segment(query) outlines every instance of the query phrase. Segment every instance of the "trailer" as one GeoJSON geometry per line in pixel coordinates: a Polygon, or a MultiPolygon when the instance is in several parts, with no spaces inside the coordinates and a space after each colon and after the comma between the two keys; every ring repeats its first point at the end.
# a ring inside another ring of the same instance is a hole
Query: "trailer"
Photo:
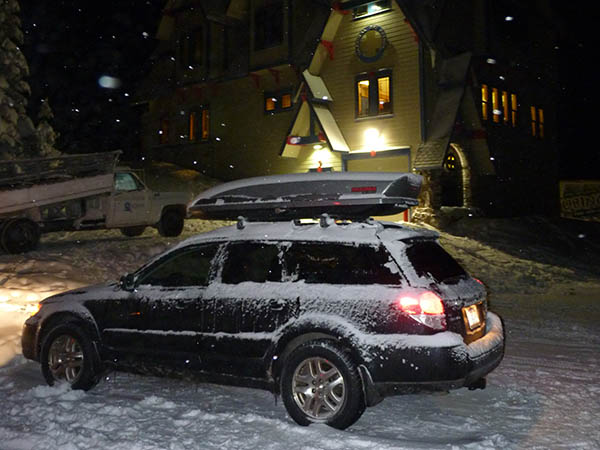
{"type": "Polygon", "coordinates": [[[133,169],[117,167],[120,151],[9,161],[0,161],[0,248],[9,253],[19,253],[36,249],[42,234],[47,232],[118,228],[127,236],[141,235],[147,226],[156,227],[163,236],[179,236],[183,227],[189,195],[185,193],[171,193],[155,192],[147,188],[133,169]]]}

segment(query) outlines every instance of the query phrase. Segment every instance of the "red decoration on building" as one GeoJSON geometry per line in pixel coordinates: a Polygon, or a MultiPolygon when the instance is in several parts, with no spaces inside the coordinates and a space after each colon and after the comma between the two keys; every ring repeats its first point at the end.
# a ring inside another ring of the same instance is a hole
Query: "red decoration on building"
{"type": "Polygon", "coordinates": [[[323,168],[322,167],[322,161],[318,161],[319,165],[317,169],[317,172],[322,172],[323,168]]]}
{"type": "Polygon", "coordinates": [[[260,89],[260,75],[255,73],[251,73],[249,74],[253,81],[257,89],[260,89]]]}
{"type": "Polygon", "coordinates": [[[219,94],[221,86],[216,82],[211,82],[210,86],[210,90],[211,94],[215,95],[215,96],[219,94]]]}
{"type": "Polygon", "coordinates": [[[342,9],[341,2],[339,1],[335,1],[332,6],[332,9],[337,12],[341,14],[346,15],[350,12],[348,11],[350,10],[342,9]]]}
{"type": "Polygon", "coordinates": [[[318,138],[320,142],[326,143],[327,142],[326,137],[323,132],[319,132],[318,134],[318,138]]]}
{"type": "Polygon", "coordinates": [[[202,101],[204,94],[203,90],[204,90],[202,86],[198,85],[196,85],[192,87],[192,95],[194,99],[198,101],[202,101]]]}
{"type": "Polygon", "coordinates": [[[178,88],[176,92],[177,97],[180,102],[186,101],[185,100],[187,96],[187,88],[178,88]]]}
{"type": "Polygon", "coordinates": [[[277,85],[281,84],[280,83],[280,71],[276,69],[273,69],[269,68],[268,70],[275,80],[277,85]]]}
{"type": "Polygon", "coordinates": [[[333,42],[325,40],[322,39],[320,42],[325,48],[327,50],[330,60],[333,60],[334,58],[334,47],[333,42]]]}
{"type": "Polygon", "coordinates": [[[288,136],[287,139],[287,144],[292,145],[302,145],[301,142],[301,137],[299,136],[288,136]]]}
{"type": "Polygon", "coordinates": [[[409,27],[414,40],[414,41],[418,43],[419,42],[419,38],[417,34],[409,21],[405,18],[404,21],[409,27]]]}
{"type": "Polygon", "coordinates": [[[370,152],[370,156],[373,157],[377,156],[376,155],[376,151],[375,150],[371,150],[370,152]]]}

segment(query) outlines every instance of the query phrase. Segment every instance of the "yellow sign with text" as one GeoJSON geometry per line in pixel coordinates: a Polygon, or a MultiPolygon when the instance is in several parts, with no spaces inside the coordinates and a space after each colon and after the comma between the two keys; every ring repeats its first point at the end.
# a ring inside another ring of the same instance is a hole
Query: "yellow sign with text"
{"type": "Polygon", "coordinates": [[[582,220],[596,221],[600,222],[600,180],[579,180],[577,181],[560,181],[560,188],[561,217],[582,220]]]}

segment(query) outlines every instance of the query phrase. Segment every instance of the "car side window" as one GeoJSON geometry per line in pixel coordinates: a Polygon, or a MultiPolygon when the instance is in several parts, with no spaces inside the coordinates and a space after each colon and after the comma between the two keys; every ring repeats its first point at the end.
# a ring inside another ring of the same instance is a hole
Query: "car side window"
{"type": "Polygon", "coordinates": [[[180,252],[169,257],[165,260],[158,262],[155,266],[150,268],[141,278],[138,284],[169,287],[188,286],[207,286],[210,274],[211,262],[217,251],[218,245],[207,245],[180,252]]]}
{"type": "Polygon", "coordinates": [[[358,246],[334,244],[294,243],[287,253],[285,258],[287,271],[296,282],[302,280],[308,283],[346,284],[401,284],[400,275],[394,270],[395,264],[391,263],[391,259],[387,252],[384,248],[365,245],[358,246]]]}
{"type": "Polygon", "coordinates": [[[140,189],[140,187],[136,179],[132,174],[128,173],[116,173],[115,176],[115,191],[134,191],[140,189]]]}
{"type": "Polygon", "coordinates": [[[222,278],[223,283],[230,284],[235,284],[247,281],[255,282],[276,281],[281,281],[282,268],[279,256],[280,251],[276,244],[253,242],[245,242],[241,243],[232,243],[228,246],[226,259],[223,267],[222,278]]]}

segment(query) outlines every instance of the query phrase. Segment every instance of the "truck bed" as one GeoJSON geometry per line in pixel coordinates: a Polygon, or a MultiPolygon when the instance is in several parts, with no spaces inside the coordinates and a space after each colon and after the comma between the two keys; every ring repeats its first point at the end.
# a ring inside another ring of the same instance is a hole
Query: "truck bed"
{"type": "Polygon", "coordinates": [[[111,191],[113,186],[113,173],[120,151],[79,155],[71,155],[55,158],[43,158],[0,162],[0,214],[12,214],[22,210],[100,194],[111,191]]]}

